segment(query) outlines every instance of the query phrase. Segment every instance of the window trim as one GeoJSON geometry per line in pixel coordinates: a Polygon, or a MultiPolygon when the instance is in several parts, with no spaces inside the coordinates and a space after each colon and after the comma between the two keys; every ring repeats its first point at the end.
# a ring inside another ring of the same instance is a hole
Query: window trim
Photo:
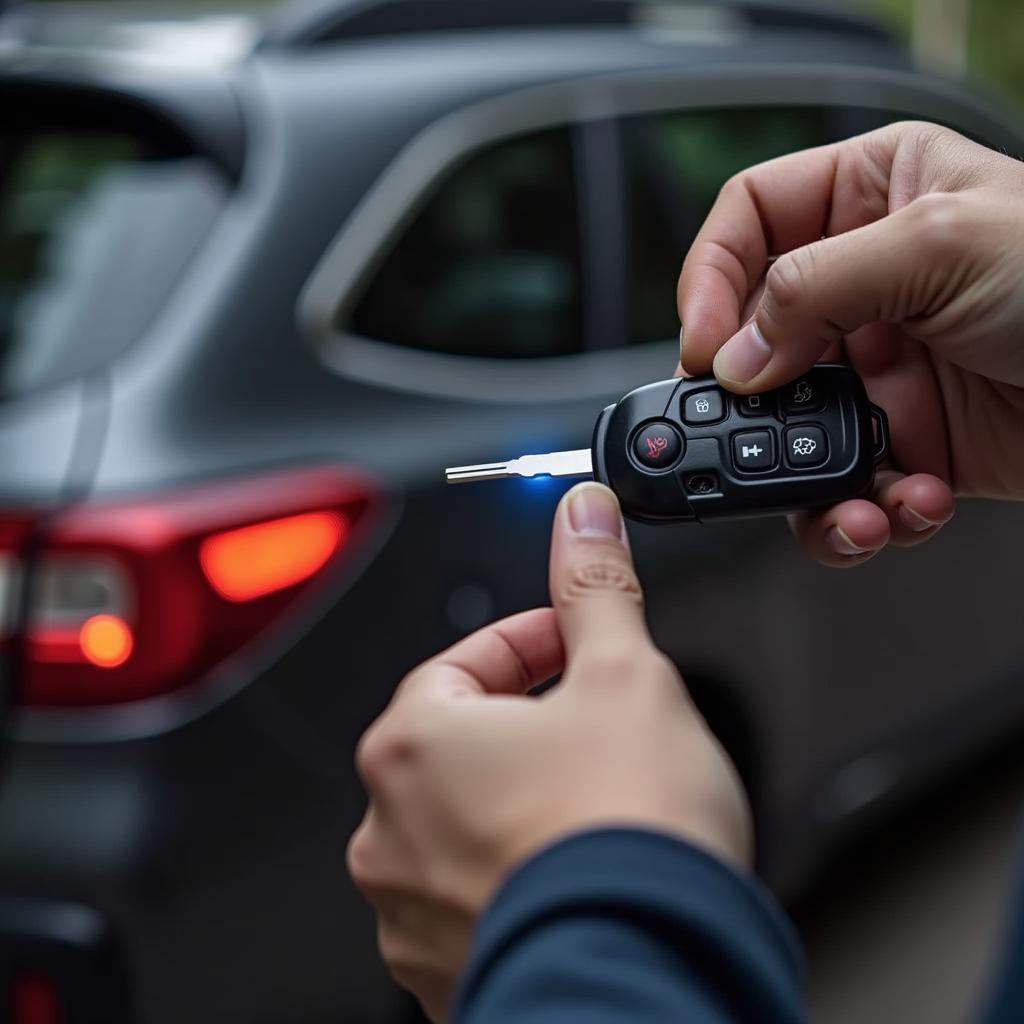
{"type": "MultiPolygon", "coordinates": [[[[994,144],[1020,147],[1021,137],[1006,118],[958,84],[912,72],[859,66],[808,65],[720,65],[715,67],[608,75],[532,87],[464,107],[428,125],[398,153],[335,236],[300,294],[295,312],[301,336],[320,360],[338,374],[361,382],[423,395],[481,401],[525,403],[607,396],[610,381],[644,375],[654,379],[667,374],[675,340],[650,342],[621,349],[583,351],[578,354],[522,359],[463,356],[423,350],[361,336],[334,325],[346,323],[368,280],[376,273],[391,247],[458,163],[477,151],[524,134],[565,126],[571,132],[592,122],[640,114],[741,106],[818,106],[836,104],[883,110],[901,110],[948,124],[954,118],[994,144]]],[[[577,182],[582,205],[586,183],[577,182]]]]}
{"type": "Polygon", "coordinates": [[[624,187],[625,166],[623,158],[621,121],[618,117],[583,121],[570,127],[578,205],[577,221],[580,240],[581,351],[605,351],[619,348],[628,328],[627,267],[628,218],[624,187]],[[601,168],[597,174],[591,171],[595,166],[601,168]]]}

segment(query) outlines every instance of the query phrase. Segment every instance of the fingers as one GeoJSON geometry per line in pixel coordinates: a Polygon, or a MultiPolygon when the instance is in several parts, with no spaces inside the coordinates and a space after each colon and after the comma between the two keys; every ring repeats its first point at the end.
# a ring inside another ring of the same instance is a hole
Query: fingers
{"type": "Polygon", "coordinates": [[[832,188],[835,158],[830,148],[784,157],[756,167],[726,182],[684,262],[678,288],[679,313],[684,330],[683,366],[694,373],[706,372],[719,345],[738,329],[744,302],[761,277],[778,240],[790,240],[792,248],[822,236],[832,188]]]}
{"type": "Polygon", "coordinates": [[[790,516],[790,524],[797,539],[815,559],[827,566],[843,568],[861,564],[884,547],[890,536],[890,526],[885,513],[870,500],[856,499],[839,504],[822,513],[805,512],[790,516]]]}
{"type": "Polygon", "coordinates": [[[414,670],[403,682],[395,700],[417,697],[460,697],[484,694],[521,694],[560,672],[564,663],[563,647],[555,612],[548,607],[519,613],[480,629],[414,670]]]}
{"type": "Polygon", "coordinates": [[[597,483],[586,483],[573,488],[562,500],[555,516],[550,567],[550,592],[564,643],[567,664],[584,656],[609,662],[617,652],[631,653],[649,648],[651,643],[644,618],[642,591],[634,570],[617,499],[609,489],[597,483]]]}
{"type": "Polygon", "coordinates": [[[927,245],[924,235],[929,196],[882,220],[831,238],[826,238],[782,255],[770,268],[755,318],[730,338],[714,357],[713,371],[726,387],[744,394],[769,389],[790,381],[813,365],[830,345],[838,343],[846,335],[874,321],[900,322],[924,313],[936,298],[936,289],[942,287],[948,252],[938,245],[927,245]]]}
{"type": "Polygon", "coordinates": [[[833,145],[785,156],[753,167],[730,180],[722,190],[684,262],[677,293],[679,312],[684,331],[682,365],[693,374],[709,371],[716,352],[740,328],[745,303],[766,270],[770,256],[796,249],[823,237],[868,224],[887,213],[889,168],[901,133],[896,126],[833,145]]]}
{"type": "Polygon", "coordinates": [[[945,481],[931,474],[921,473],[906,475],[893,471],[887,471],[879,474],[876,484],[874,499],[887,516],[891,529],[891,541],[898,546],[909,547],[928,539],[944,524],[952,518],[955,508],[955,500],[951,489],[945,481]]]}
{"type": "Polygon", "coordinates": [[[825,565],[842,568],[862,564],[890,542],[903,547],[912,546],[930,538],[954,514],[954,496],[945,481],[928,474],[906,475],[890,470],[879,474],[872,500],[859,499],[842,503],[822,513],[802,513],[791,517],[790,522],[796,537],[812,556],[825,565]]]}
{"type": "Polygon", "coordinates": [[[890,458],[898,468],[917,473],[925,472],[947,480],[952,480],[951,456],[944,398],[929,351],[891,324],[875,323],[847,336],[845,348],[847,360],[861,378],[872,401],[888,411],[891,439],[890,458]]]}

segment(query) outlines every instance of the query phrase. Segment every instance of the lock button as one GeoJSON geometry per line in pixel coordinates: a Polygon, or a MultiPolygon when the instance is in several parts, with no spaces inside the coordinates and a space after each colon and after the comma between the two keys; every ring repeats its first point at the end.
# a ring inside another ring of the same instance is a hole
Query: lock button
{"type": "Polygon", "coordinates": [[[718,389],[691,393],[683,398],[682,418],[689,425],[699,425],[717,422],[725,416],[725,405],[722,393],[718,389]]]}

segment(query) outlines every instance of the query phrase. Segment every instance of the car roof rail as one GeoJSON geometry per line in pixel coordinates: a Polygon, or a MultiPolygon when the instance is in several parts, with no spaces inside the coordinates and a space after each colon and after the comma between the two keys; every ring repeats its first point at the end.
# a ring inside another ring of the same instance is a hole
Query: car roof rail
{"type": "Polygon", "coordinates": [[[651,18],[690,12],[739,20],[752,28],[811,29],[892,43],[893,37],[880,23],[853,10],[825,8],[813,0],[297,0],[275,11],[266,22],[261,48],[298,47],[375,37],[445,31],[649,24],[651,18]]]}

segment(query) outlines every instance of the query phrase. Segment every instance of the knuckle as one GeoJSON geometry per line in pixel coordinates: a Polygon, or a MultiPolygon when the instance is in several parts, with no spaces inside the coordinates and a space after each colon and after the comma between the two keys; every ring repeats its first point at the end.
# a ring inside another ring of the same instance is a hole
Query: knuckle
{"type": "Polygon", "coordinates": [[[931,256],[945,254],[962,246],[964,237],[965,204],[961,196],[951,193],[928,193],[912,201],[906,209],[915,241],[931,256]]]}
{"type": "Polygon", "coordinates": [[[960,135],[951,129],[931,122],[914,119],[909,119],[895,123],[890,129],[897,133],[901,138],[908,141],[912,141],[920,145],[927,145],[953,142],[962,139],[960,135]]]}
{"type": "Polygon", "coordinates": [[[930,122],[917,120],[908,120],[896,123],[881,131],[890,133],[895,145],[883,147],[883,156],[886,163],[905,160],[920,168],[927,167],[932,159],[937,158],[940,165],[945,163],[945,155],[956,150],[965,140],[962,136],[950,129],[930,122]]]}
{"type": "Polygon", "coordinates": [[[616,592],[642,603],[642,589],[635,572],[618,543],[613,541],[602,542],[597,538],[587,538],[590,542],[572,564],[561,585],[561,598],[568,601],[584,599],[595,594],[616,592]]]}
{"type": "Polygon", "coordinates": [[[413,993],[423,992],[433,985],[435,981],[435,972],[417,961],[398,953],[390,959],[384,958],[392,978],[399,986],[413,993]]]}
{"type": "Polygon", "coordinates": [[[584,593],[593,590],[611,590],[639,596],[640,586],[633,570],[622,564],[607,560],[597,560],[578,565],[570,578],[570,588],[584,593]]]}
{"type": "Polygon", "coordinates": [[[389,878],[385,868],[386,860],[382,855],[382,845],[379,833],[366,817],[349,841],[345,853],[346,867],[349,875],[355,885],[368,901],[376,907],[388,893],[393,892],[395,879],[389,878]]]}
{"type": "Polygon", "coordinates": [[[809,286],[814,274],[815,257],[813,247],[808,246],[801,249],[792,251],[781,256],[768,270],[763,301],[770,315],[776,319],[784,319],[790,317],[799,311],[809,295],[809,286]]]}
{"type": "Polygon", "coordinates": [[[390,724],[385,726],[379,723],[371,727],[360,740],[357,747],[355,760],[358,773],[371,791],[379,789],[396,769],[417,758],[420,746],[419,738],[407,728],[390,724]]]}
{"type": "Polygon", "coordinates": [[[593,645],[587,650],[583,664],[583,671],[598,677],[611,685],[618,686],[628,681],[631,686],[637,683],[645,684],[663,678],[665,667],[662,661],[667,661],[658,651],[647,644],[622,645],[607,640],[605,643],[593,645]]]}
{"type": "Polygon", "coordinates": [[[725,199],[746,191],[749,171],[746,169],[733,174],[727,179],[721,187],[719,191],[719,197],[725,199]]]}
{"type": "Polygon", "coordinates": [[[680,692],[685,692],[679,672],[672,660],[655,648],[652,647],[645,651],[634,671],[637,682],[650,694],[653,699],[660,702],[667,693],[676,696],[680,692]]]}
{"type": "Polygon", "coordinates": [[[395,929],[381,921],[378,928],[377,943],[380,954],[392,975],[400,983],[414,973],[415,965],[409,951],[408,943],[404,941],[395,929]]]}
{"type": "Polygon", "coordinates": [[[618,645],[607,644],[600,646],[592,646],[581,660],[581,668],[585,674],[595,676],[612,684],[618,684],[630,678],[636,673],[640,652],[618,645]]]}
{"type": "Polygon", "coordinates": [[[426,951],[422,945],[406,935],[399,929],[382,922],[378,928],[377,945],[382,959],[385,963],[391,976],[398,985],[412,992],[417,992],[433,983],[438,972],[435,966],[430,963],[426,951]]]}
{"type": "Polygon", "coordinates": [[[373,860],[370,850],[372,844],[367,823],[364,821],[349,840],[346,850],[346,864],[348,872],[358,888],[363,889],[369,887],[372,877],[372,866],[373,860]]]}
{"type": "Polygon", "coordinates": [[[646,657],[645,666],[645,674],[654,681],[661,683],[669,683],[675,687],[682,685],[682,680],[677,667],[672,659],[656,648],[651,648],[646,657]]]}
{"type": "Polygon", "coordinates": [[[381,730],[380,726],[375,724],[366,731],[358,742],[355,754],[355,762],[358,774],[371,789],[379,777],[383,761],[381,730]]]}

